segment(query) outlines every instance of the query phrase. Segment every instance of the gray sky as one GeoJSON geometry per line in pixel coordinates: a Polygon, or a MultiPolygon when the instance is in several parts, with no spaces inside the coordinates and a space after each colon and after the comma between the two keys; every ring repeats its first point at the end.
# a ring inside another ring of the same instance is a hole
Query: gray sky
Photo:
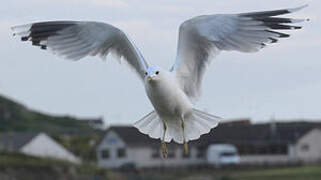
{"type": "Polygon", "coordinates": [[[185,20],[198,15],[221,13],[233,13],[294,7],[309,3],[309,7],[290,16],[292,17],[311,18],[309,22],[303,23],[304,29],[291,33],[292,37],[283,40],[279,43],[268,47],[257,53],[247,54],[235,52],[224,52],[217,56],[205,76],[202,97],[196,108],[230,119],[244,117],[250,117],[256,121],[268,120],[272,117],[279,119],[305,118],[310,119],[321,119],[321,34],[321,1],[317,0],[304,1],[300,0],[275,0],[271,1],[255,0],[227,0],[223,1],[203,0],[165,0],[161,1],[139,0],[32,0],[25,1],[18,0],[3,1],[0,7],[0,93],[15,99],[34,109],[53,114],[70,115],[81,117],[103,116],[108,123],[133,123],[153,109],[145,93],[141,81],[125,66],[121,65],[111,58],[104,62],[97,57],[86,58],[77,62],[66,61],[38,48],[14,39],[10,31],[11,26],[46,20],[90,20],[107,22],[124,30],[135,42],[148,62],[168,69],[175,60],[178,26],[185,20]]]}

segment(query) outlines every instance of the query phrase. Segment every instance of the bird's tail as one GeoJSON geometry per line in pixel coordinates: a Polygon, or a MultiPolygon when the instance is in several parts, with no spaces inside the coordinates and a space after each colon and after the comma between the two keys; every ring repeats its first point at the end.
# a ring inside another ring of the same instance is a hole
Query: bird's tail
{"type": "MultiPolygon", "coordinates": [[[[215,116],[201,111],[193,108],[193,115],[184,118],[185,139],[187,142],[191,140],[195,140],[199,138],[203,134],[210,132],[210,130],[218,125],[220,117],[215,116]]],[[[160,118],[155,111],[153,111],[147,115],[140,120],[134,123],[134,125],[140,132],[148,135],[152,138],[158,139],[162,139],[164,130],[163,122],[160,118]]],[[[172,139],[178,143],[183,143],[184,138],[183,137],[183,132],[180,120],[167,120],[166,123],[167,129],[165,135],[165,141],[169,143],[172,139]]]]}

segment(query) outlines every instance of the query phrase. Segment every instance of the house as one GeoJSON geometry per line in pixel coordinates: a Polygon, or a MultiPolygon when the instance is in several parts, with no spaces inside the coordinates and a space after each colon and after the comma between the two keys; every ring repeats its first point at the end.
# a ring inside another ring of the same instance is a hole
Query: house
{"type": "Polygon", "coordinates": [[[316,128],[308,132],[298,140],[295,146],[295,150],[297,158],[302,161],[305,162],[320,162],[321,160],[321,130],[320,128],[316,128]]]}
{"type": "Polygon", "coordinates": [[[223,123],[209,133],[201,137],[200,141],[204,143],[200,145],[200,148],[206,151],[208,144],[218,144],[223,143],[232,144],[236,146],[240,155],[242,164],[271,164],[294,163],[302,161],[297,154],[297,144],[307,133],[316,128],[321,128],[321,123],[313,122],[277,122],[253,124],[252,123],[243,121],[243,123],[235,122],[227,123],[223,123]]]}
{"type": "Polygon", "coordinates": [[[206,153],[210,144],[231,144],[237,147],[240,157],[241,164],[270,164],[293,163],[300,161],[304,161],[309,162],[315,159],[311,157],[321,156],[321,152],[317,146],[313,146],[313,151],[307,155],[300,151],[302,144],[308,144],[308,149],[312,147],[311,145],[315,143],[321,144],[318,140],[320,140],[321,136],[319,131],[313,130],[318,127],[321,128],[321,123],[303,122],[292,122],[284,123],[278,122],[257,124],[253,124],[248,120],[242,120],[223,123],[209,133],[202,136],[197,140],[189,142],[190,154],[184,155],[183,150],[183,146],[172,142],[167,145],[168,151],[168,158],[164,160],[161,156],[159,139],[153,139],[139,132],[136,128],[129,126],[112,126],[108,128],[104,136],[96,149],[99,167],[107,167],[116,168],[128,164],[134,164],[138,167],[170,167],[194,165],[205,165],[207,161],[206,153]]]}
{"type": "Polygon", "coordinates": [[[126,164],[134,164],[138,167],[151,167],[174,166],[180,166],[181,164],[190,165],[194,164],[200,160],[197,156],[195,147],[190,147],[190,153],[187,157],[183,153],[183,146],[175,143],[170,143],[167,145],[168,151],[168,158],[164,160],[161,156],[160,147],[160,140],[150,138],[146,135],[142,134],[135,128],[131,126],[113,126],[108,129],[105,135],[97,147],[97,155],[98,163],[100,167],[116,168],[126,164]]]}
{"type": "Polygon", "coordinates": [[[13,134],[0,135],[0,150],[12,152],[19,152],[24,154],[38,157],[42,157],[58,159],[67,161],[78,164],[82,161],[78,158],[49,136],[44,133],[15,133],[13,134]]]}

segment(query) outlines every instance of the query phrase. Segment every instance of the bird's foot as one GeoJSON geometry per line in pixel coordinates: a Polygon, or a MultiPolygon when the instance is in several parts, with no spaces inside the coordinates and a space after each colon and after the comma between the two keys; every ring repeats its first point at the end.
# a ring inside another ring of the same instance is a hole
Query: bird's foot
{"type": "Polygon", "coordinates": [[[184,153],[186,156],[189,152],[188,145],[186,141],[184,141],[184,153]]]}
{"type": "Polygon", "coordinates": [[[162,154],[163,158],[166,158],[167,156],[167,149],[166,144],[163,140],[161,143],[162,154]]]}

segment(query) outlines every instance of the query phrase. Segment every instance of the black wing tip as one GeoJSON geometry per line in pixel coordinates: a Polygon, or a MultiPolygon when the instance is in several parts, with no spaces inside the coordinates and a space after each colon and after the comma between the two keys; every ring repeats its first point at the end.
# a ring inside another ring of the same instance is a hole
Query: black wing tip
{"type": "Polygon", "coordinates": [[[25,37],[21,37],[21,41],[28,41],[29,39],[29,37],[27,36],[23,36],[25,37]]]}
{"type": "Polygon", "coordinates": [[[278,38],[286,38],[290,37],[290,35],[285,33],[277,32],[278,31],[264,30],[267,32],[274,33],[272,34],[277,34],[278,36],[278,38]]]}
{"type": "Polygon", "coordinates": [[[277,39],[270,37],[268,38],[272,41],[269,43],[274,43],[278,42],[278,39],[277,39]]]}
{"type": "Polygon", "coordinates": [[[40,43],[40,41],[32,41],[32,45],[37,46],[41,46],[40,43]]]}
{"type": "MultiPolygon", "coordinates": [[[[45,41],[51,36],[52,36],[56,35],[58,31],[62,30],[71,26],[76,25],[76,23],[71,21],[50,21],[46,22],[42,22],[36,23],[31,24],[28,30],[25,30],[29,32],[28,35],[25,35],[21,37],[21,41],[31,41],[33,46],[38,46],[43,50],[47,50],[47,45],[41,44],[41,42],[45,41]]],[[[19,33],[15,32],[14,31],[13,36],[19,35],[19,33]]],[[[14,27],[11,28],[14,30],[14,27]]]]}
{"type": "MultiPolygon", "coordinates": [[[[72,26],[76,25],[76,22],[70,21],[49,21],[47,22],[41,22],[30,24],[30,26],[29,28],[25,30],[25,32],[29,32],[28,35],[22,36],[21,39],[23,41],[27,41],[31,39],[44,40],[45,40],[50,36],[56,35],[57,32],[72,26]]],[[[13,36],[19,35],[20,34],[14,31],[14,29],[19,26],[10,28],[15,32],[13,32],[13,36]]]]}
{"type": "Polygon", "coordinates": [[[264,25],[270,28],[270,29],[279,30],[291,30],[300,29],[303,27],[299,26],[293,26],[280,24],[276,23],[277,24],[266,24],[264,25]]]}

